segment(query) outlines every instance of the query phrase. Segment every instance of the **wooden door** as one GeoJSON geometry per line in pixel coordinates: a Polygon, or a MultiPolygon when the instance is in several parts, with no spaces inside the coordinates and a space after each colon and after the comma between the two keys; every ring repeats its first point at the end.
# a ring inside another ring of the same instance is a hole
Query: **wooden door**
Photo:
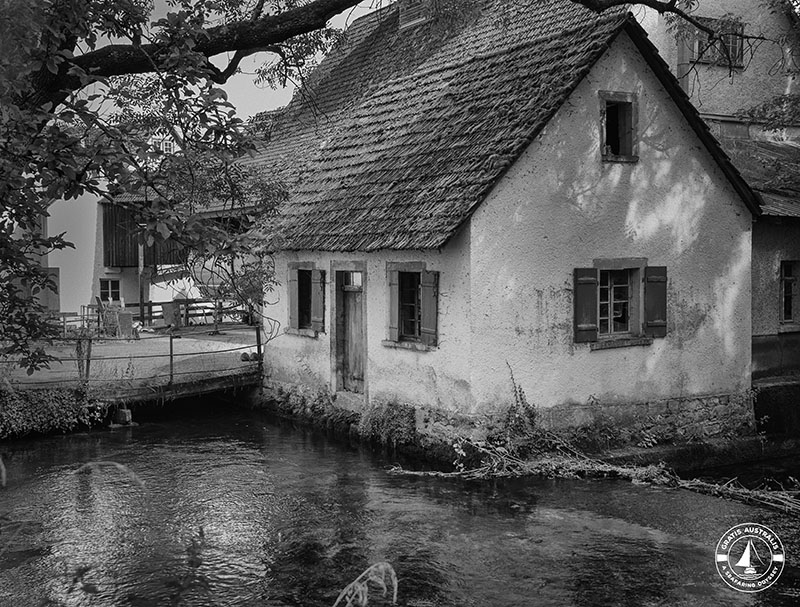
{"type": "Polygon", "coordinates": [[[365,359],[364,342],[363,309],[363,295],[362,276],[361,272],[348,271],[346,272],[337,272],[337,285],[340,290],[340,297],[341,309],[337,357],[339,364],[340,377],[339,386],[344,390],[362,394],[364,390],[364,363],[365,359]]]}

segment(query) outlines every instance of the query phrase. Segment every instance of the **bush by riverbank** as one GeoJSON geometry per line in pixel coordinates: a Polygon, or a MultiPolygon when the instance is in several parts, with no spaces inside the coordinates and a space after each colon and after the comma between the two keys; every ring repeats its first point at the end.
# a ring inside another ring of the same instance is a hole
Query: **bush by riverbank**
{"type": "Polygon", "coordinates": [[[78,428],[88,428],[103,422],[107,415],[109,405],[90,396],[86,385],[32,390],[15,390],[10,385],[0,386],[0,440],[8,438],[16,438],[35,433],[41,434],[72,431],[78,428]]]}

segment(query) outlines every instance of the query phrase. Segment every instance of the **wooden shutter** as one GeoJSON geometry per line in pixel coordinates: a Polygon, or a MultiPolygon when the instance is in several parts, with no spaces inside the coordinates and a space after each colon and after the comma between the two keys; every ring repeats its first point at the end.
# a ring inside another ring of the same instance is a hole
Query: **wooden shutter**
{"type": "Polygon", "coordinates": [[[391,271],[388,273],[389,281],[389,341],[399,341],[399,271],[391,271]]]}
{"type": "Polygon", "coordinates": [[[578,343],[598,341],[598,270],[594,268],[575,268],[574,273],[574,341],[578,343]]]}
{"type": "Polygon", "coordinates": [[[289,271],[289,325],[291,329],[299,329],[299,314],[298,301],[299,297],[298,290],[298,273],[296,268],[290,268],[289,271]]]}
{"type": "Polygon", "coordinates": [[[650,337],[665,337],[667,329],[667,268],[663,266],[645,267],[645,305],[644,334],[650,337]]]}
{"type": "Polygon", "coordinates": [[[313,330],[319,332],[324,332],[324,305],[325,283],[325,271],[313,269],[311,276],[311,325],[313,330]]]}
{"type": "Polygon", "coordinates": [[[422,343],[428,346],[437,346],[437,338],[438,302],[438,292],[439,272],[434,272],[422,271],[420,274],[420,295],[421,315],[420,338],[422,343]]]}

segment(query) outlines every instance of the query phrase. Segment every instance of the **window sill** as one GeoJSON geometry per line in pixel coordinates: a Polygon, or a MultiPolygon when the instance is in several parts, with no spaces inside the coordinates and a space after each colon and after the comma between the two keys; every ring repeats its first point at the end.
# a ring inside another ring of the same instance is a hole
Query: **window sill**
{"type": "Polygon", "coordinates": [[[649,337],[625,337],[627,338],[603,339],[599,341],[590,343],[590,351],[611,349],[627,347],[648,346],[653,343],[653,338],[649,337]]]}
{"type": "Polygon", "coordinates": [[[312,329],[301,329],[285,328],[285,334],[292,335],[301,336],[311,338],[317,338],[319,333],[312,329]]]}
{"type": "Polygon", "coordinates": [[[436,346],[429,346],[419,342],[401,341],[382,340],[382,346],[391,348],[413,350],[411,351],[427,352],[435,350],[436,346]]]}
{"type": "Polygon", "coordinates": [[[800,332],[800,323],[792,322],[781,322],[778,327],[778,333],[800,332]]]}
{"type": "Polygon", "coordinates": [[[622,155],[607,154],[602,156],[603,162],[614,163],[636,163],[639,161],[639,157],[635,155],[632,156],[622,155]]]}

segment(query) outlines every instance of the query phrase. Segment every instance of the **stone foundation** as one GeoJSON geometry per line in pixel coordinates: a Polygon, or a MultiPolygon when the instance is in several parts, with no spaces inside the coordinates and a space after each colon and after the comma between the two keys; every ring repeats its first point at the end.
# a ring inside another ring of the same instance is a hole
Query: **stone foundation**
{"type": "MultiPolygon", "coordinates": [[[[565,404],[546,409],[537,409],[537,422],[587,451],[598,451],[629,446],[650,447],[669,444],[694,443],[720,438],[753,436],[755,431],[752,392],[733,395],[716,395],[635,403],[603,403],[595,401],[584,404],[565,404]]],[[[454,442],[460,437],[481,440],[502,425],[505,414],[467,415],[404,403],[386,402],[355,405],[350,401],[339,403],[336,398],[325,390],[285,384],[270,383],[265,386],[263,405],[281,415],[309,423],[314,426],[347,434],[360,440],[384,445],[412,455],[442,462],[452,462],[454,442]]]]}
{"type": "Polygon", "coordinates": [[[592,431],[606,435],[593,438],[605,439],[608,445],[597,445],[604,448],[634,444],[641,446],[652,446],[656,444],[695,441],[726,437],[754,435],[755,425],[752,391],[738,394],[713,395],[666,399],[639,403],[610,404],[595,401],[580,405],[568,404],[540,410],[540,418],[544,426],[552,430],[569,432],[591,438],[592,431]]]}

